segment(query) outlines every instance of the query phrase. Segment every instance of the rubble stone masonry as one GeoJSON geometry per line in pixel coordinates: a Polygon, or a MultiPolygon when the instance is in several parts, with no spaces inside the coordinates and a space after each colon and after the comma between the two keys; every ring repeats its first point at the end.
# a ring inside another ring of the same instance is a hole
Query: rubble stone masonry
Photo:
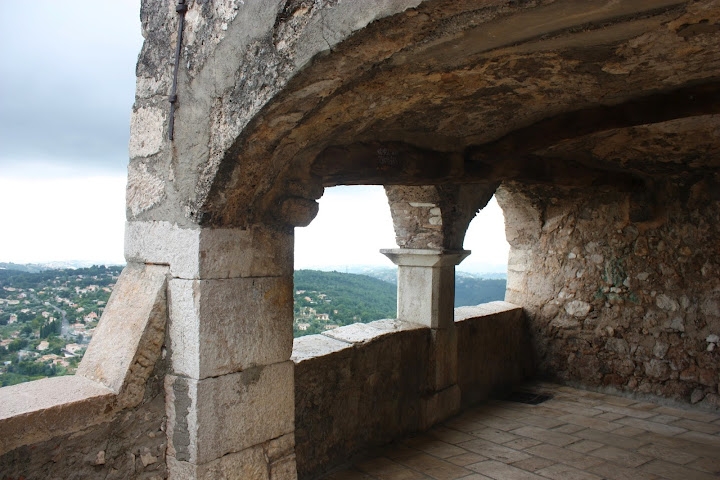
{"type": "Polygon", "coordinates": [[[582,190],[506,185],[498,193],[498,199],[505,212],[507,237],[512,247],[510,255],[507,300],[524,306],[529,318],[539,369],[544,374],[566,382],[679,399],[717,408],[720,404],[720,350],[717,343],[720,330],[720,209],[717,180],[710,177],[699,181],[679,182],[656,188],[649,203],[638,204],[636,195],[589,189],[582,190]],[[651,212],[650,216],[637,215],[639,210],[651,212]]]}

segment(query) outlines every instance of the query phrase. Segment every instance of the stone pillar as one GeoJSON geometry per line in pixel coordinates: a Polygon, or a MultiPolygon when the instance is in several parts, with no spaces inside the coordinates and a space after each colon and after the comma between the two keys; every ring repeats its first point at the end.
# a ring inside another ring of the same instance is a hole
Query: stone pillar
{"type": "Polygon", "coordinates": [[[380,251],[398,266],[398,320],[426,325],[431,331],[431,355],[427,382],[428,392],[421,402],[421,422],[423,427],[427,428],[455,413],[460,407],[461,393],[457,384],[457,337],[454,321],[455,267],[471,253],[467,251],[447,251],[431,249],[382,249],[380,251]]]}
{"type": "Polygon", "coordinates": [[[294,367],[290,359],[292,344],[293,233],[259,226],[242,229],[186,229],[164,222],[130,222],[126,231],[126,260],[170,264],[168,346],[171,368],[165,382],[168,444],[167,455],[169,479],[232,479],[296,480],[294,448],[294,367]]]}

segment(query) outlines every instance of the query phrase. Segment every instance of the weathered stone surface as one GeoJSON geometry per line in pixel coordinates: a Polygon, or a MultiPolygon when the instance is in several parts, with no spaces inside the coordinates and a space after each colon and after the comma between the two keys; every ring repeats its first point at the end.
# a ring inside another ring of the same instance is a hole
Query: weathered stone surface
{"type": "MultiPolygon", "coordinates": [[[[372,323],[364,325],[368,340],[363,340],[359,329],[352,332],[352,348],[339,349],[324,355],[295,362],[295,411],[298,472],[301,478],[307,478],[347,458],[354,453],[369,446],[382,444],[406,432],[415,431],[420,427],[419,399],[427,390],[429,350],[429,328],[418,328],[394,331],[374,329],[372,323]]],[[[313,339],[323,335],[307,336],[303,343],[316,341],[321,344],[326,340],[313,339]]],[[[349,328],[342,327],[326,333],[349,328]]]]}
{"type": "Polygon", "coordinates": [[[101,318],[94,336],[79,366],[76,374],[103,384],[120,396],[119,403],[120,408],[135,406],[143,399],[147,380],[161,354],[161,349],[165,339],[165,330],[167,318],[167,300],[166,295],[168,268],[160,266],[128,264],[121,274],[101,318]]]}
{"type": "Polygon", "coordinates": [[[165,190],[166,182],[156,173],[151,170],[146,163],[140,161],[130,162],[128,169],[128,181],[126,189],[127,208],[132,215],[136,216],[158,205],[165,197],[165,190]]]}
{"type": "Polygon", "coordinates": [[[169,284],[170,316],[169,328],[170,352],[174,373],[198,379],[236,372],[258,365],[268,365],[290,359],[292,345],[292,277],[267,277],[263,278],[241,278],[221,280],[188,280],[172,279],[169,284]]]}
{"type": "Polygon", "coordinates": [[[164,404],[162,395],[153,400],[133,410],[129,410],[111,422],[85,428],[73,434],[59,435],[45,442],[21,447],[0,456],[0,470],[4,478],[51,479],[65,479],[72,478],[83,479],[104,478],[110,480],[141,479],[146,480],[167,478],[165,461],[164,404]]]}
{"type": "Polygon", "coordinates": [[[293,234],[260,226],[253,226],[246,229],[215,229],[183,228],[168,222],[128,222],[126,226],[125,239],[125,256],[128,261],[169,265],[171,273],[175,278],[196,279],[205,279],[291,275],[293,260],[293,234]]]}
{"type": "Polygon", "coordinates": [[[81,376],[54,377],[7,387],[0,389],[0,425],[5,433],[0,439],[0,454],[21,446],[34,443],[75,431],[87,426],[109,420],[109,413],[113,412],[116,395],[110,388],[81,376]]]}
{"type": "Polygon", "coordinates": [[[231,453],[211,462],[200,465],[194,465],[187,462],[179,461],[172,456],[168,456],[168,468],[169,478],[193,480],[297,480],[295,457],[293,450],[294,442],[291,434],[276,439],[235,453],[231,453]]]}
{"type": "Polygon", "coordinates": [[[164,127],[166,119],[165,111],[158,108],[148,107],[135,109],[131,117],[130,128],[129,154],[131,159],[142,157],[149,157],[159,152],[163,144],[164,127]]]}
{"type": "Polygon", "coordinates": [[[294,428],[293,362],[284,362],[271,365],[251,368],[245,371],[201,380],[188,379],[184,377],[168,376],[166,382],[169,454],[177,460],[199,466],[213,461],[231,453],[235,453],[293,432],[294,428]]]}
{"type": "MultiPolygon", "coordinates": [[[[15,401],[31,398],[35,402],[43,403],[42,418],[33,418],[26,414],[12,417],[22,424],[22,430],[12,428],[0,420],[4,441],[16,442],[33,439],[32,431],[40,428],[46,430],[42,437],[48,440],[27,444],[0,455],[0,470],[4,478],[41,478],[45,479],[86,478],[106,478],[112,480],[137,479],[148,480],[166,478],[165,453],[165,405],[161,379],[167,367],[159,360],[145,387],[145,396],[141,405],[117,413],[111,410],[112,403],[99,404],[91,398],[87,386],[91,381],[83,377],[71,376],[41,380],[16,386],[30,387],[33,391],[25,392],[28,396],[12,394],[14,387],[0,388],[0,394],[11,393],[10,399],[4,399],[0,405],[9,406],[15,401]],[[58,408],[48,407],[51,402],[63,403],[58,408]],[[74,400],[84,396],[80,402],[74,400]]],[[[108,393],[107,387],[100,387],[108,393]]]]}
{"type": "Polygon", "coordinates": [[[681,178],[659,187],[649,187],[649,196],[658,195],[652,188],[662,189],[662,198],[655,218],[633,222],[628,209],[629,194],[605,189],[579,190],[550,187],[522,187],[516,184],[503,186],[497,200],[504,209],[529,212],[525,217],[515,216],[515,226],[508,221],[508,231],[518,232],[510,240],[513,249],[518,248],[524,267],[509,269],[507,300],[523,305],[528,313],[534,346],[542,373],[556,378],[590,386],[608,385],[623,390],[695,401],[718,388],[720,365],[715,348],[708,350],[708,337],[717,331],[720,318],[705,306],[716,300],[720,281],[714,273],[718,271],[718,243],[710,240],[719,234],[720,211],[716,193],[712,193],[717,179],[694,179],[689,186],[681,178]],[[556,226],[551,230],[544,229],[534,219],[552,216],[556,226]],[[562,309],[552,308],[554,304],[564,305],[562,309]]]}
{"type": "Polygon", "coordinates": [[[435,249],[462,250],[464,236],[470,222],[479,210],[486,205],[494,193],[496,184],[487,185],[459,185],[415,186],[387,185],[385,189],[390,206],[396,237],[396,242],[399,247],[409,249],[435,249]]]}
{"type": "Polygon", "coordinates": [[[470,254],[469,250],[460,252],[424,249],[385,249],[380,251],[398,266],[398,319],[413,323],[418,323],[431,328],[450,328],[453,324],[453,312],[455,271],[454,267],[470,254]]]}
{"type": "MultiPolygon", "coordinates": [[[[357,323],[341,327],[324,332],[320,335],[351,344],[362,344],[374,341],[384,336],[400,331],[404,331],[419,330],[424,329],[422,325],[396,320],[386,319],[388,320],[380,320],[368,323],[357,323]]],[[[320,340],[313,340],[314,344],[320,340]]],[[[295,349],[292,354],[295,355],[295,349]]],[[[301,341],[301,339],[296,340],[301,341]]]]}
{"type": "Polygon", "coordinates": [[[529,377],[534,373],[534,363],[533,352],[528,329],[522,308],[506,302],[492,302],[474,307],[460,307],[455,310],[455,317],[458,342],[458,364],[457,382],[462,393],[462,404],[467,405],[488,398],[489,394],[505,392],[529,377]]]}
{"type": "Polygon", "coordinates": [[[504,302],[493,302],[475,307],[463,307],[455,310],[458,347],[456,357],[458,384],[442,390],[432,383],[432,330],[395,320],[386,320],[343,327],[318,335],[296,338],[293,356],[295,363],[297,464],[300,477],[307,478],[349,457],[353,452],[388,441],[403,433],[426,428],[455,411],[463,403],[467,404],[488,398],[489,393],[509,389],[532,374],[532,353],[520,307],[504,302]],[[328,337],[338,332],[330,344],[328,337]],[[308,356],[313,351],[319,352],[316,357],[308,356]]]}
{"type": "Polygon", "coordinates": [[[291,360],[296,364],[319,357],[332,354],[344,350],[352,348],[352,344],[345,341],[337,340],[325,335],[307,335],[294,339],[291,360]]]}

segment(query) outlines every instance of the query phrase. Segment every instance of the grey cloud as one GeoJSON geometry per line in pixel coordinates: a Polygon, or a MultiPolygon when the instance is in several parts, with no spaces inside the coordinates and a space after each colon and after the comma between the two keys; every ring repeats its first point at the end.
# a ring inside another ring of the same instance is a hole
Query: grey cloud
{"type": "Polygon", "coordinates": [[[0,168],[41,160],[49,164],[118,172],[125,172],[130,113],[134,92],[134,67],[141,42],[139,27],[139,0],[104,2],[77,0],[65,2],[34,0],[31,2],[8,2],[3,4],[4,13],[0,18],[0,155],[0,168]]]}

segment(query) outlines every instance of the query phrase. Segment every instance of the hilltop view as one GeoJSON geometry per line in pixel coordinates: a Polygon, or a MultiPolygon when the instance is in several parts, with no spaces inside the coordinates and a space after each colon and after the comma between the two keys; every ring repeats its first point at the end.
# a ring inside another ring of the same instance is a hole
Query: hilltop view
{"type": "MultiPolygon", "coordinates": [[[[122,268],[121,266],[79,268],[51,269],[36,265],[2,264],[0,268],[0,386],[7,386],[44,377],[73,374],[90,341],[122,268]]],[[[385,318],[394,318],[396,314],[396,270],[391,268],[361,268],[364,274],[303,270],[296,271],[294,278],[294,311],[293,332],[295,337],[318,333],[353,323],[364,323],[385,318]]],[[[464,273],[457,273],[455,306],[471,305],[504,299],[505,280],[479,278],[464,273]]]]}

